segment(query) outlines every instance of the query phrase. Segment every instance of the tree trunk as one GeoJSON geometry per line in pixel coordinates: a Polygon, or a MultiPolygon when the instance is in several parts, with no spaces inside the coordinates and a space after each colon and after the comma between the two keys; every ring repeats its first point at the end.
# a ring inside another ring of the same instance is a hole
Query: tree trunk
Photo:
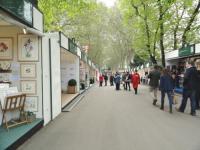
{"type": "Polygon", "coordinates": [[[152,54],[151,50],[150,35],[150,30],[148,25],[148,21],[146,9],[147,9],[145,4],[141,1],[141,3],[145,12],[145,14],[144,14],[145,16],[142,16],[139,12],[139,10],[137,6],[132,3],[131,3],[133,8],[135,9],[136,13],[136,15],[140,17],[140,18],[144,20],[145,26],[145,30],[147,38],[147,42],[146,44],[147,50],[149,54],[150,60],[151,60],[153,64],[157,64],[157,62],[155,57],[156,56],[152,54]]]}
{"type": "Polygon", "coordinates": [[[177,40],[177,34],[178,28],[177,26],[174,30],[174,35],[173,48],[175,50],[178,48],[177,43],[178,43],[177,40]]]}
{"type": "Polygon", "coordinates": [[[162,66],[165,67],[165,50],[163,40],[164,42],[164,31],[163,16],[163,7],[160,0],[158,0],[159,4],[159,17],[160,31],[160,47],[162,62],[162,66]]]}
{"type": "Polygon", "coordinates": [[[195,9],[191,16],[189,21],[183,33],[182,38],[182,46],[183,48],[186,43],[187,45],[187,34],[190,30],[193,22],[194,22],[195,18],[199,13],[200,5],[200,0],[198,2],[198,4],[195,9]]]}
{"type": "Polygon", "coordinates": [[[150,56],[150,58],[153,64],[157,64],[157,62],[155,56],[156,55],[152,55],[150,41],[150,31],[147,18],[146,9],[146,7],[143,3],[143,5],[145,12],[144,20],[145,24],[147,38],[147,42],[146,46],[150,56]]]}

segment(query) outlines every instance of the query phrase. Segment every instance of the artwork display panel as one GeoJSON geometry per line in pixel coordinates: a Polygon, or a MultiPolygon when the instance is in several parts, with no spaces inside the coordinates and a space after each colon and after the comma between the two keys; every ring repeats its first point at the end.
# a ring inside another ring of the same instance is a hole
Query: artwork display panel
{"type": "Polygon", "coordinates": [[[19,61],[26,61],[28,62],[33,61],[35,62],[39,60],[39,52],[38,37],[33,35],[18,35],[18,57],[19,61]]]}
{"type": "Polygon", "coordinates": [[[23,63],[22,65],[21,63],[20,69],[21,73],[21,77],[24,78],[36,78],[36,64],[27,63],[23,63]]]}
{"type": "Polygon", "coordinates": [[[12,60],[13,58],[13,39],[11,38],[0,38],[0,60],[12,60]]]}
{"type": "Polygon", "coordinates": [[[36,81],[34,80],[22,80],[21,83],[21,92],[27,94],[31,95],[35,95],[36,93],[36,81]]]}
{"type": "Polygon", "coordinates": [[[25,107],[25,111],[37,112],[38,110],[38,97],[36,96],[27,96],[26,98],[25,107]]]}

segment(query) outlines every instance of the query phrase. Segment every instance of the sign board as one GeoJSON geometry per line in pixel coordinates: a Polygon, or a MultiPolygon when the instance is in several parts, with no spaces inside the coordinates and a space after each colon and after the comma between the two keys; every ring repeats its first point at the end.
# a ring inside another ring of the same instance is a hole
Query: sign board
{"type": "Polygon", "coordinates": [[[32,20],[33,22],[33,7],[32,3],[27,0],[26,1],[24,0],[1,0],[0,3],[0,7],[4,9],[21,20],[25,22],[30,25],[34,24],[33,23],[32,20]]]}
{"type": "Polygon", "coordinates": [[[62,33],[60,33],[60,37],[61,45],[62,47],[68,50],[69,49],[68,38],[62,33]]]}
{"type": "Polygon", "coordinates": [[[181,57],[190,56],[194,54],[195,50],[195,46],[193,45],[189,45],[180,49],[179,50],[179,57],[181,57]]]}
{"type": "Polygon", "coordinates": [[[195,54],[200,54],[200,42],[199,44],[195,44],[195,54]]]}
{"type": "Polygon", "coordinates": [[[33,8],[33,27],[42,32],[43,32],[43,15],[39,10],[34,7],[33,8]]]}

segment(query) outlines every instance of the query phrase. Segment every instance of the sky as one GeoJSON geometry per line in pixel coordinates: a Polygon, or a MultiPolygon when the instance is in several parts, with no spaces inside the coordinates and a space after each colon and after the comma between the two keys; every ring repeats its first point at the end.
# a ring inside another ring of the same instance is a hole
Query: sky
{"type": "Polygon", "coordinates": [[[107,7],[111,7],[115,5],[114,4],[116,0],[98,0],[96,1],[104,3],[107,7]]]}

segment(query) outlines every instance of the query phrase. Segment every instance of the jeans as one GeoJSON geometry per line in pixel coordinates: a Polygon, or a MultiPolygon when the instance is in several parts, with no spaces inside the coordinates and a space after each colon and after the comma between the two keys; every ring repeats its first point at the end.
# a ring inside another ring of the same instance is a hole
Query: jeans
{"type": "Polygon", "coordinates": [[[120,90],[120,83],[116,83],[116,90],[120,90]]]}
{"type": "Polygon", "coordinates": [[[186,107],[188,98],[190,98],[191,104],[191,113],[195,113],[196,105],[196,91],[193,90],[183,89],[183,97],[182,102],[179,109],[181,112],[184,112],[185,108],[186,107]]]}
{"type": "Polygon", "coordinates": [[[105,86],[107,86],[107,80],[105,80],[105,86]]]}
{"type": "Polygon", "coordinates": [[[164,104],[165,94],[167,94],[169,102],[169,105],[171,109],[172,107],[173,100],[172,95],[172,91],[166,91],[168,92],[162,91],[161,92],[161,107],[164,107],[164,104]]]}
{"type": "Polygon", "coordinates": [[[196,109],[199,109],[200,107],[200,91],[197,91],[196,94],[196,109]]]}
{"type": "Polygon", "coordinates": [[[155,100],[157,100],[157,94],[158,88],[156,87],[150,87],[150,93],[153,98],[155,100]],[[151,93],[152,93],[153,94],[151,94],[151,93]]]}
{"type": "Polygon", "coordinates": [[[98,86],[102,86],[103,81],[100,81],[100,85],[98,86]]]}
{"type": "Polygon", "coordinates": [[[128,88],[130,92],[130,82],[125,82],[125,89],[128,90],[128,88]]]}

